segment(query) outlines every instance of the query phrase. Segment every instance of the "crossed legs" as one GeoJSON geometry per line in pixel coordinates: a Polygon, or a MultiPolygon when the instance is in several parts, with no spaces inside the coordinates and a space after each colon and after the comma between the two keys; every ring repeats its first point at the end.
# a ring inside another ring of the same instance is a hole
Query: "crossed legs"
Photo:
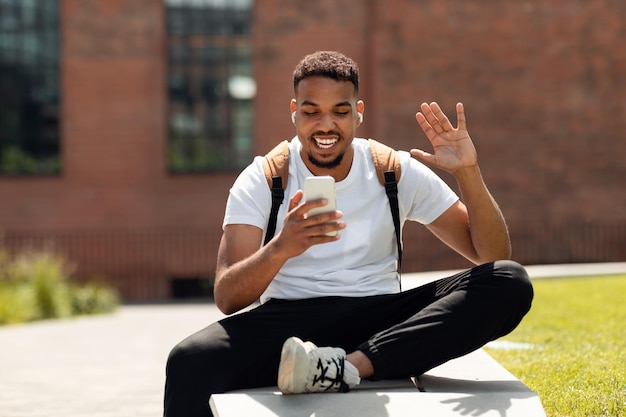
{"type": "Polygon", "coordinates": [[[533,291],[525,269],[512,261],[499,261],[480,266],[456,275],[398,294],[350,298],[344,297],[327,297],[295,301],[273,300],[247,312],[231,316],[209,326],[184,340],[173,349],[168,359],[165,393],[165,415],[169,417],[180,416],[209,416],[208,399],[211,394],[238,389],[275,385],[282,344],[289,337],[296,336],[304,340],[310,340],[319,346],[337,346],[349,352],[347,359],[358,368],[361,378],[382,379],[418,375],[448,360],[464,355],[513,330],[530,308],[533,291]]]}

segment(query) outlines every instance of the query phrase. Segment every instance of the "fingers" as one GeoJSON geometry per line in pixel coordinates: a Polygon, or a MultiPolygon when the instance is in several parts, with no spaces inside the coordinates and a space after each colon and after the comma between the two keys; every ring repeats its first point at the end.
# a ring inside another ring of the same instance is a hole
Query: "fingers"
{"type": "Polygon", "coordinates": [[[435,164],[436,160],[435,156],[427,152],[420,149],[410,149],[410,154],[422,162],[423,162],[427,164],[435,164]]]}
{"type": "Polygon", "coordinates": [[[460,130],[467,130],[466,125],[466,118],[465,116],[463,103],[459,102],[456,106],[457,118],[457,128],[460,130]]]}
{"type": "Polygon", "coordinates": [[[423,103],[421,104],[420,108],[424,118],[436,133],[439,134],[453,129],[453,127],[449,120],[440,107],[436,102],[429,103],[431,104],[423,103]]]}
{"type": "Polygon", "coordinates": [[[437,102],[432,102],[429,107],[430,107],[431,113],[430,112],[431,118],[429,121],[430,123],[440,127],[440,129],[435,128],[436,131],[449,131],[454,129],[450,121],[446,115],[445,115],[440,107],[437,102]]]}
{"type": "Polygon", "coordinates": [[[422,112],[418,112],[415,116],[418,123],[427,137],[428,139],[432,141],[438,133],[436,132],[432,126],[428,121],[422,112]]]}
{"type": "Polygon", "coordinates": [[[338,231],[345,228],[345,222],[338,221],[342,216],[341,212],[337,211],[331,211],[331,212],[309,216],[306,215],[302,218],[295,220],[299,225],[299,231],[298,236],[302,239],[302,243],[307,247],[318,244],[331,242],[339,239],[338,231]]]}
{"type": "Polygon", "coordinates": [[[345,228],[345,222],[338,221],[343,217],[341,212],[336,210],[314,215],[308,214],[312,209],[325,206],[328,202],[324,199],[314,200],[300,204],[302,200],[303,194],[299,189],[290,200],[289,210],[283,227],[286,233],[291,236],[292,242],[303,239],[306,246],[333,241],[339,238],[337,231],[345,228]]]}
{"type": "Polygon", "coordinates": [[[345,227],[345,223],[334,220],[328,222],[316,223],[312,225],[307,228],[307,233],[310,244],[316,244],[329,242],[334,241],[339,239],[339,235],[338,232],[345,227]]]}
{"type": "Polygon", "coordinates": [[[333,236],[337,235],[337,232],[345,227],[345,223],[339,221],[343,215],[340,211],[335,210],[328,212],[319,214],[311,215],[306,211],[302,220],[302,224],[308,237],[333,236]]]}
{"type": "MultiPolygon", "coordinates": [[[[427,136],[436,134],[438,135],[455,129],[449,119],[441,109],[437,102],[431,102],[430,104],[426,103],[422,103],[420,107],[421,112],[416,113],[416,119],[427,136]]],[[[459,129],[465,130],[465,116],[462,103],[457,103],[456,107],[458,128],[459,129]]]]}
{"type": "Polygon", "coordinates": [[[291,211],[298,206],[301,201],[302,201],[304,194],[302,190],[297,190],[295,194],[290,198],[289,204],[288,211],[291,211]]]}
{"type": "Polygon", "coordinates": [[[314,208],[323,207],[328,203],[326,199],[321,199],[313,200],[302,203],[303,197],[303,190],[297,190],[293,197],[290,199],[289,210],[287,211],[294,213],[294,216],[299,217],[304,219],[308,218],[307,213],[314,208]]]}

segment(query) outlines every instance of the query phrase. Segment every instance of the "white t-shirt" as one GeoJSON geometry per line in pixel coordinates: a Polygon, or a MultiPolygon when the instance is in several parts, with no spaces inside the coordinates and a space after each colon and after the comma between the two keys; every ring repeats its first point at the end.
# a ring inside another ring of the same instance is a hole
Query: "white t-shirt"
{"type": "MultiPolygon", "coordinates": [[[[271,299],[300,299],[327,296],[364,296],[399,292],[395,231],[385,188],[379,183],[367,140],[356,137],[353,141],[354,159],[348,176],[336,184],[337,209],[341,211],[347,228],[339,231],[340,239],[334,242],[312,246],[304,253],[287,261],[261,297],[261,303],[271,299]]],[[[401,226],[407,219],[428,225],[458,200],[457,195],[431,170],[404,151],[398,151],[401,162],[401,176],[398,186],[399,211],[401,226]]],[[[262,165],[262,157],[256,157],[252,163],[240,174],[230,191],[223,226],[230,224],[249,224],[266,230],[271,206],[271,193],[265,178],[262,165]]],[[[285,197],[278,214],[276,233],[281,229],[291,196],[299,189],[303,188],[304,178],[312,175],[300,157],[301,144],[296,136],[290,142],[289,175],[285,197]]]]}

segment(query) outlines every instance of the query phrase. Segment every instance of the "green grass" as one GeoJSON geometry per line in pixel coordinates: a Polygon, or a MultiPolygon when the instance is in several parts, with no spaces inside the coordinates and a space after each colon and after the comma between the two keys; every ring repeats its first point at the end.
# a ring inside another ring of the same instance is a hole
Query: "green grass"
{"type": "Polygon", "coordinates": [[[549,417],[570,417],[626,416],[626,275],[619,276],[551,279],[534,281],[535,295],[532,309],[514,332],[501,339],[506,341],[531,344],[532,348],[520,349],[486,349],[495,359],[539,395],[549,417]]]}

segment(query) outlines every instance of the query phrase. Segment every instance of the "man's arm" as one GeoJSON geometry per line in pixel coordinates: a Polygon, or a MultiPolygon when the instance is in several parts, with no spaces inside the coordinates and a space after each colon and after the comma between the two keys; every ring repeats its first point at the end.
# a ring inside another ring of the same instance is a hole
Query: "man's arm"
{"type": "Polygon", "coordinates": [[[226,314],[231,314],[249,305],[258,299],[261,294],[267,287],[284,262],[279,253],[272,249],[275,245],[267,245],[259,249],[264,231],[254,226],[241,224],[226,225],[221,239],[218,251],[214,293],[216,304],[221,311],[226,314]]]}
{"type": "Polygon", "coordinates": [[[309,217],[305,215],[311,208],[323,206],[325,203],[319,200],[300,204],[303,194],[299,190],[290,200],[287,214],[281,230],[267,245],[261,247],[263,231],[256,226],[236,224],[226,226],[218,250],[214,295],[216,304],[223,313],[231,314],[249,305],[258,299],[287,260],[304,252],[312,245],[336,241],[340,236],[325,236],[330,231],[344,229],[345,223],[336,220],[341,219],[341,213],[337,211],[309,217]]]}
{"type": "Polygon", "coordinates": [[[463,202],[457,202],[427,227],[445,243],[476,264],[511,258],[511,248],[509,236],[504,218],[498,206],[485,185],[478,166],[476,151],[467,131],[463,104],[457,103],[457,128],[454,128],[437,103],[425,104],[421,106],[422,112],[416,113],[416,119],[434,148],[433,155],[418,149],[412,149],[411,154],[422,161],[453,174],[459,185],[463,202]]]}

